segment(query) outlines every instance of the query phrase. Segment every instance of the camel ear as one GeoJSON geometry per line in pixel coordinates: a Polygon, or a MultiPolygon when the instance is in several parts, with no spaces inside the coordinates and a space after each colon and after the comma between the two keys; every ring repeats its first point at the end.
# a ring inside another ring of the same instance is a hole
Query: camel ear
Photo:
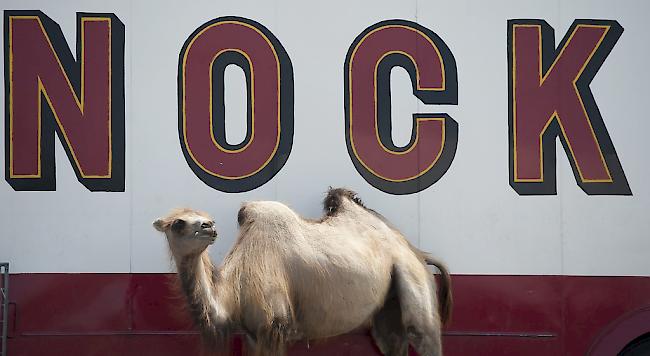
{"type": "Polygon", "coordinates": [[[152,224],[155,229],[161,232],[164,232],[164,225],[165,225],[163,220],[159,218],[158,218],[152,224]]]}

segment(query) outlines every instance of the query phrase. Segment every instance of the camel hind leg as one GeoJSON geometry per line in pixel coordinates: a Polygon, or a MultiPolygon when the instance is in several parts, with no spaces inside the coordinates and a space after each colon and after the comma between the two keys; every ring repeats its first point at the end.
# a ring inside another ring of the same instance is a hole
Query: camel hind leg
{"type": "Polygon", "coordinates": [[[432,278],[426,268],[422,264],[406,263],[394,267],[393,275],[397,296],[400,305],[402,324],[409,344],[413,346],[420,356],[442,356],[441,337],[441,324],[436,305],[436,297],[432,278]]]}
{"type": "Polygon", "coordinates": [[[390,295],[382,308],[374,315],[371,332],[376,345],[384,356],[407,356],[408,352],[408,341],[406,335],[406,331],[402,323],[402,317],[400,304],[393,287],[391,287],[390,295]]]}

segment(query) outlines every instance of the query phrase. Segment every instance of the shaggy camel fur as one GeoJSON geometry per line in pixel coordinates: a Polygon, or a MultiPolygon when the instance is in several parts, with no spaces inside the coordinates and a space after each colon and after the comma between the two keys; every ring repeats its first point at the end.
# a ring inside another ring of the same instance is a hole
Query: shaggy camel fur
{"type": "Polygon", "coordinates": [[[205,344],[213,351],[226,350],[229,333],[234,330],[243,330],[255,355],[285,355],[287,342],[322,339],[369,327],[377,345],[384,355],[407,356],[409,343],[422,356],[441,356],[441,325],[449,316],[451,305],[450,278],[444,266],[408,243],[406,239],[379,214],[363,205],[354,192],[342,188],[330,189],[324,202],[325,216],[317,221],[304,219],[280,202],[264,201],[244,203],[238,214],[240,233],[235,244],[218,269],[211,264],[206,249],[217,237],[214,222],[205,214],[190,209],[178,210],[154,222],[155,229],[165,232],[192,318],[201,332],[205,344]],[[438,306],[434,277],[427,269],[426,264],[434,264],[441,272],[440,302],[438,306]]]}

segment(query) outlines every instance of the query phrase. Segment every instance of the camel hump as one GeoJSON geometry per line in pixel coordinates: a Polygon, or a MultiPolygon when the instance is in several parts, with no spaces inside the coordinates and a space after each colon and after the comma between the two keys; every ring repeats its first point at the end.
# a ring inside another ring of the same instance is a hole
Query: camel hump
{"type": "Polygon", "coordinates": [[[362,201],[358,196],[357,193],[349,189],[341,187],[337,188],[330,187],[325,198],[323,202],[323,208],[327,216],[335,215],[342,210],[342,207],[344,203],[344,199],[348,199],[364,208],[366,208],[362,201]]]}
{"type": "Polygon", "coordinates": [[[276,224],[283,222],[293,222],[299,220],[298,215],[285,204],[275,201],[252,201],[243,203],[237,215],[238,224],[241,227],[249,224],[269,222],[273,222],[276,224]]]}

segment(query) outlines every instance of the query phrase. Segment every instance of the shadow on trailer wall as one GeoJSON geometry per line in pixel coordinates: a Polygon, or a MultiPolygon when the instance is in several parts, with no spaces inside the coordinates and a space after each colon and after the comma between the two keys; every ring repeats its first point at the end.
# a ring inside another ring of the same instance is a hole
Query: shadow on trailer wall
{"type": "MultiPolygon", "coordinates": [[[[631,342],[649,331],[650,277],[609,277],[454,275],[452,279],[455,301],[452,323],[445,330],[443,341],[446,356],[484,355],[489,356],[616,355],[631,342]]],[[[48,355],[79,355],[170,356],[201,355],[199,336],[192,328],[184,308],[184,301],[172,292],[175,276],[170,274],[15,274],[11,275],[11,307],[9,311],[8,356],[42,355],[45,349],[48,355]]],[[[289,355],[380,355],[368,333],[360,332],[334,338],[326,341],[296,344],[290,350],[289,355]]],[[[245,352],[240,335],[233,342],[232,355],[241,355],[245,352]]]]}

